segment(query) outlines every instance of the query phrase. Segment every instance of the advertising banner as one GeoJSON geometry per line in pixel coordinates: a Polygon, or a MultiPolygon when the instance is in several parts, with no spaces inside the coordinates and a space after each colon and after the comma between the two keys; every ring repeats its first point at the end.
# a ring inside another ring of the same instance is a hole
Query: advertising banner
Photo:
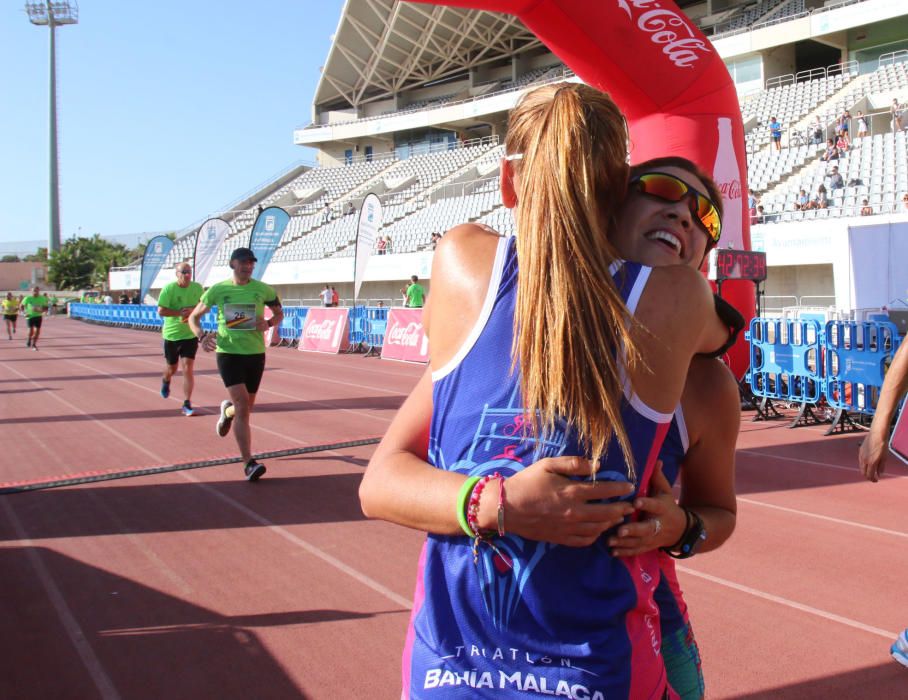
{"type": "Polygon", "coordinates": [[[259,214],[254,225],[249,246],[257,259],[252,277],[258,280],[262,280],[273,255],[278,246],[289,223],[290,215],[284,210],[278,207],[268,207],[259,214]]]}
{"type": "Polygon", "coordinates": [[[369,259],[372,254],[377,234],[381,226],[383,213],[381,203],[377,195],[370,193],[365,198],[360,209],[356,240],[354,260],[354,300],[358,299],[360,289],[369,259]]]}
{"type": "Polygon", "coordinates": [[[391,308],[388,313],[386,330],[381,355],[382,359],[390,359],[402,361],[426,363],[429,359],[428,340],[422,322],[422,309],[391,308]]]}
{"type": "Polygon", "coordinates": [[[304,351],[330,353],[336,354],[349,349],[349,308],[324,308],[312,307],[307,313],[302,333],[299,342],[299,350],[304,351]]]}
{"type": "Polygon", "coordinates": [[[168,255],[174,246],[174,242],[166,236],[156,236],[147,242],[141,267],[139,299],[143,303],[152,283],[158,275],[168,255]]]}
{"type": "Polygon", "coordinates": [[[220,218],[212,218],[204,222],[197,232],[193,270],[194,280],[204,287],[207,283],[208,276],[214,264],[216,256],[222,244],[226,238],[230,230],[229,224],[220,218]]]}

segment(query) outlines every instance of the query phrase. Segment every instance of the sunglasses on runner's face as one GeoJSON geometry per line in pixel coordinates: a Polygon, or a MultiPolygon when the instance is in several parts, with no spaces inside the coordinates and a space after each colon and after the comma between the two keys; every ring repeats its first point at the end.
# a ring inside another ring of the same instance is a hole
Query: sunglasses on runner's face
{"type": "Polygon", "coordinates": [[[634,178],[630,184],[640,192],[668,202],[678,202],[687,197],[691,214],[700,223],[711,240],[710,245],[718,244],[721,233],[721,218],[717,209],[711,199],[698,191],[679,178],[665,173],[652,172],[640,175],[634,178]]]}

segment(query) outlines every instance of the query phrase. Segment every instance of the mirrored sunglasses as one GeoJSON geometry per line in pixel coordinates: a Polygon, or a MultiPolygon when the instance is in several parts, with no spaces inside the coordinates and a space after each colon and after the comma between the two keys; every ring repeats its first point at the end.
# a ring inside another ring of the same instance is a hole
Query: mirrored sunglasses
{"type": "Polygon", "coordinates": [[[666,173],[652,172],[637,176],[630,183],[631,187],[636,187],[637,191],[669,202],[679,202],[687,198],[691,213],[701,225],[711,240],[711,244],[717,244],[721,235],[721,218],[716,207],[710,198],[695,189],[679,178],[666,173]]]}

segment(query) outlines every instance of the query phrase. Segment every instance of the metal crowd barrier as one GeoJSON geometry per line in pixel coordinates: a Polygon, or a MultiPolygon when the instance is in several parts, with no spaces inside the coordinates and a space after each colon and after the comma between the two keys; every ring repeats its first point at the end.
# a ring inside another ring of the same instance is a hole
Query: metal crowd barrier
{"type": "Polygon", "coordinates": [[[789,427],[824,422],[832,422],[827,434],[837,431],[856,430],[862,427],[851,416],[857,416],[860,421],[874,414],[885,371],[899,345],[897,326],[887,321],[830,321],[821,326],[819,320],[808,318],[792,319],[754,318],[745,337],[750,343],[750,365],[746,377],[756,400],[757,415],[754,420],[766,420],[782,416],[774,405],[776,401],[799,406],[799,413],[789,427]],[[831,415],[820,417],[813,410],[824,401],[831,415]]]}

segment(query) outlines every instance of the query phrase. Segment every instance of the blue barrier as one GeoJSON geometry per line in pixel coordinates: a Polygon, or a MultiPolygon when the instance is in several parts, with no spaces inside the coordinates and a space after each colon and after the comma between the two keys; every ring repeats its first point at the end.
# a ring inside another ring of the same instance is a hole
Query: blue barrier
{"type": "MultiPolygon", "coordinates": [[[[159,329],[164,321],[157,313],[157,307],[152,305],[115,305],[72,303],[68,306],[71,317],[98,323],[114,325],[122,327],[159,329]]],[[[349,337],[351,344],[368,346],[370,348],[380,348],[383,342],[388,309],[384,307],[359,307],[350,310],[350,324],[349,337]]],[[[302,332],[309,307],[283,307],[284,317],[278,331],[282,344],[291,345],[297,342],[302,332]]],[[[201,328],[207,332],[215,332],[217,328],[217,307],[213,307],[201,318],[201,328]]]]}
{"type": "Polygon", "coordinates": [[[750,366],[747,376],[755,396],[768,399],[805,404],[816,404],[820,398],[825,385],[822,377],[821,334],[819,322],[807,319],[785,319],[753,318],[745,338],[750,341],[750,366]]]}
{"type": "Polygon", "coordinates": [[[830,321],[821,326],[815,318],[803,317],[799,319],[754,318],[745,337],[750,343],[750,367],[746,376],[754,396],[761,399],[756,420],[782,416],[771,402],[781,401],[800,405],[799,414],[790,427],[815,422],[832,422],[827,435],[837,430],[860,429],[850,415],[873,416],[886,368],[899,344],[897,327],[889,321],[830,321]],[[824,400],[834,412],[833,416],[819,419],[811,409],[824,400]]]}
{"type": "Polygon", "coordinates": [[[846,414],[873,415],[882,385],[885,371],[899,345],[898,328],[890,321],[831,321],[826,324],[825,334],[826,374],[826,401],[846,420],[850,420],[846,414]]]}

